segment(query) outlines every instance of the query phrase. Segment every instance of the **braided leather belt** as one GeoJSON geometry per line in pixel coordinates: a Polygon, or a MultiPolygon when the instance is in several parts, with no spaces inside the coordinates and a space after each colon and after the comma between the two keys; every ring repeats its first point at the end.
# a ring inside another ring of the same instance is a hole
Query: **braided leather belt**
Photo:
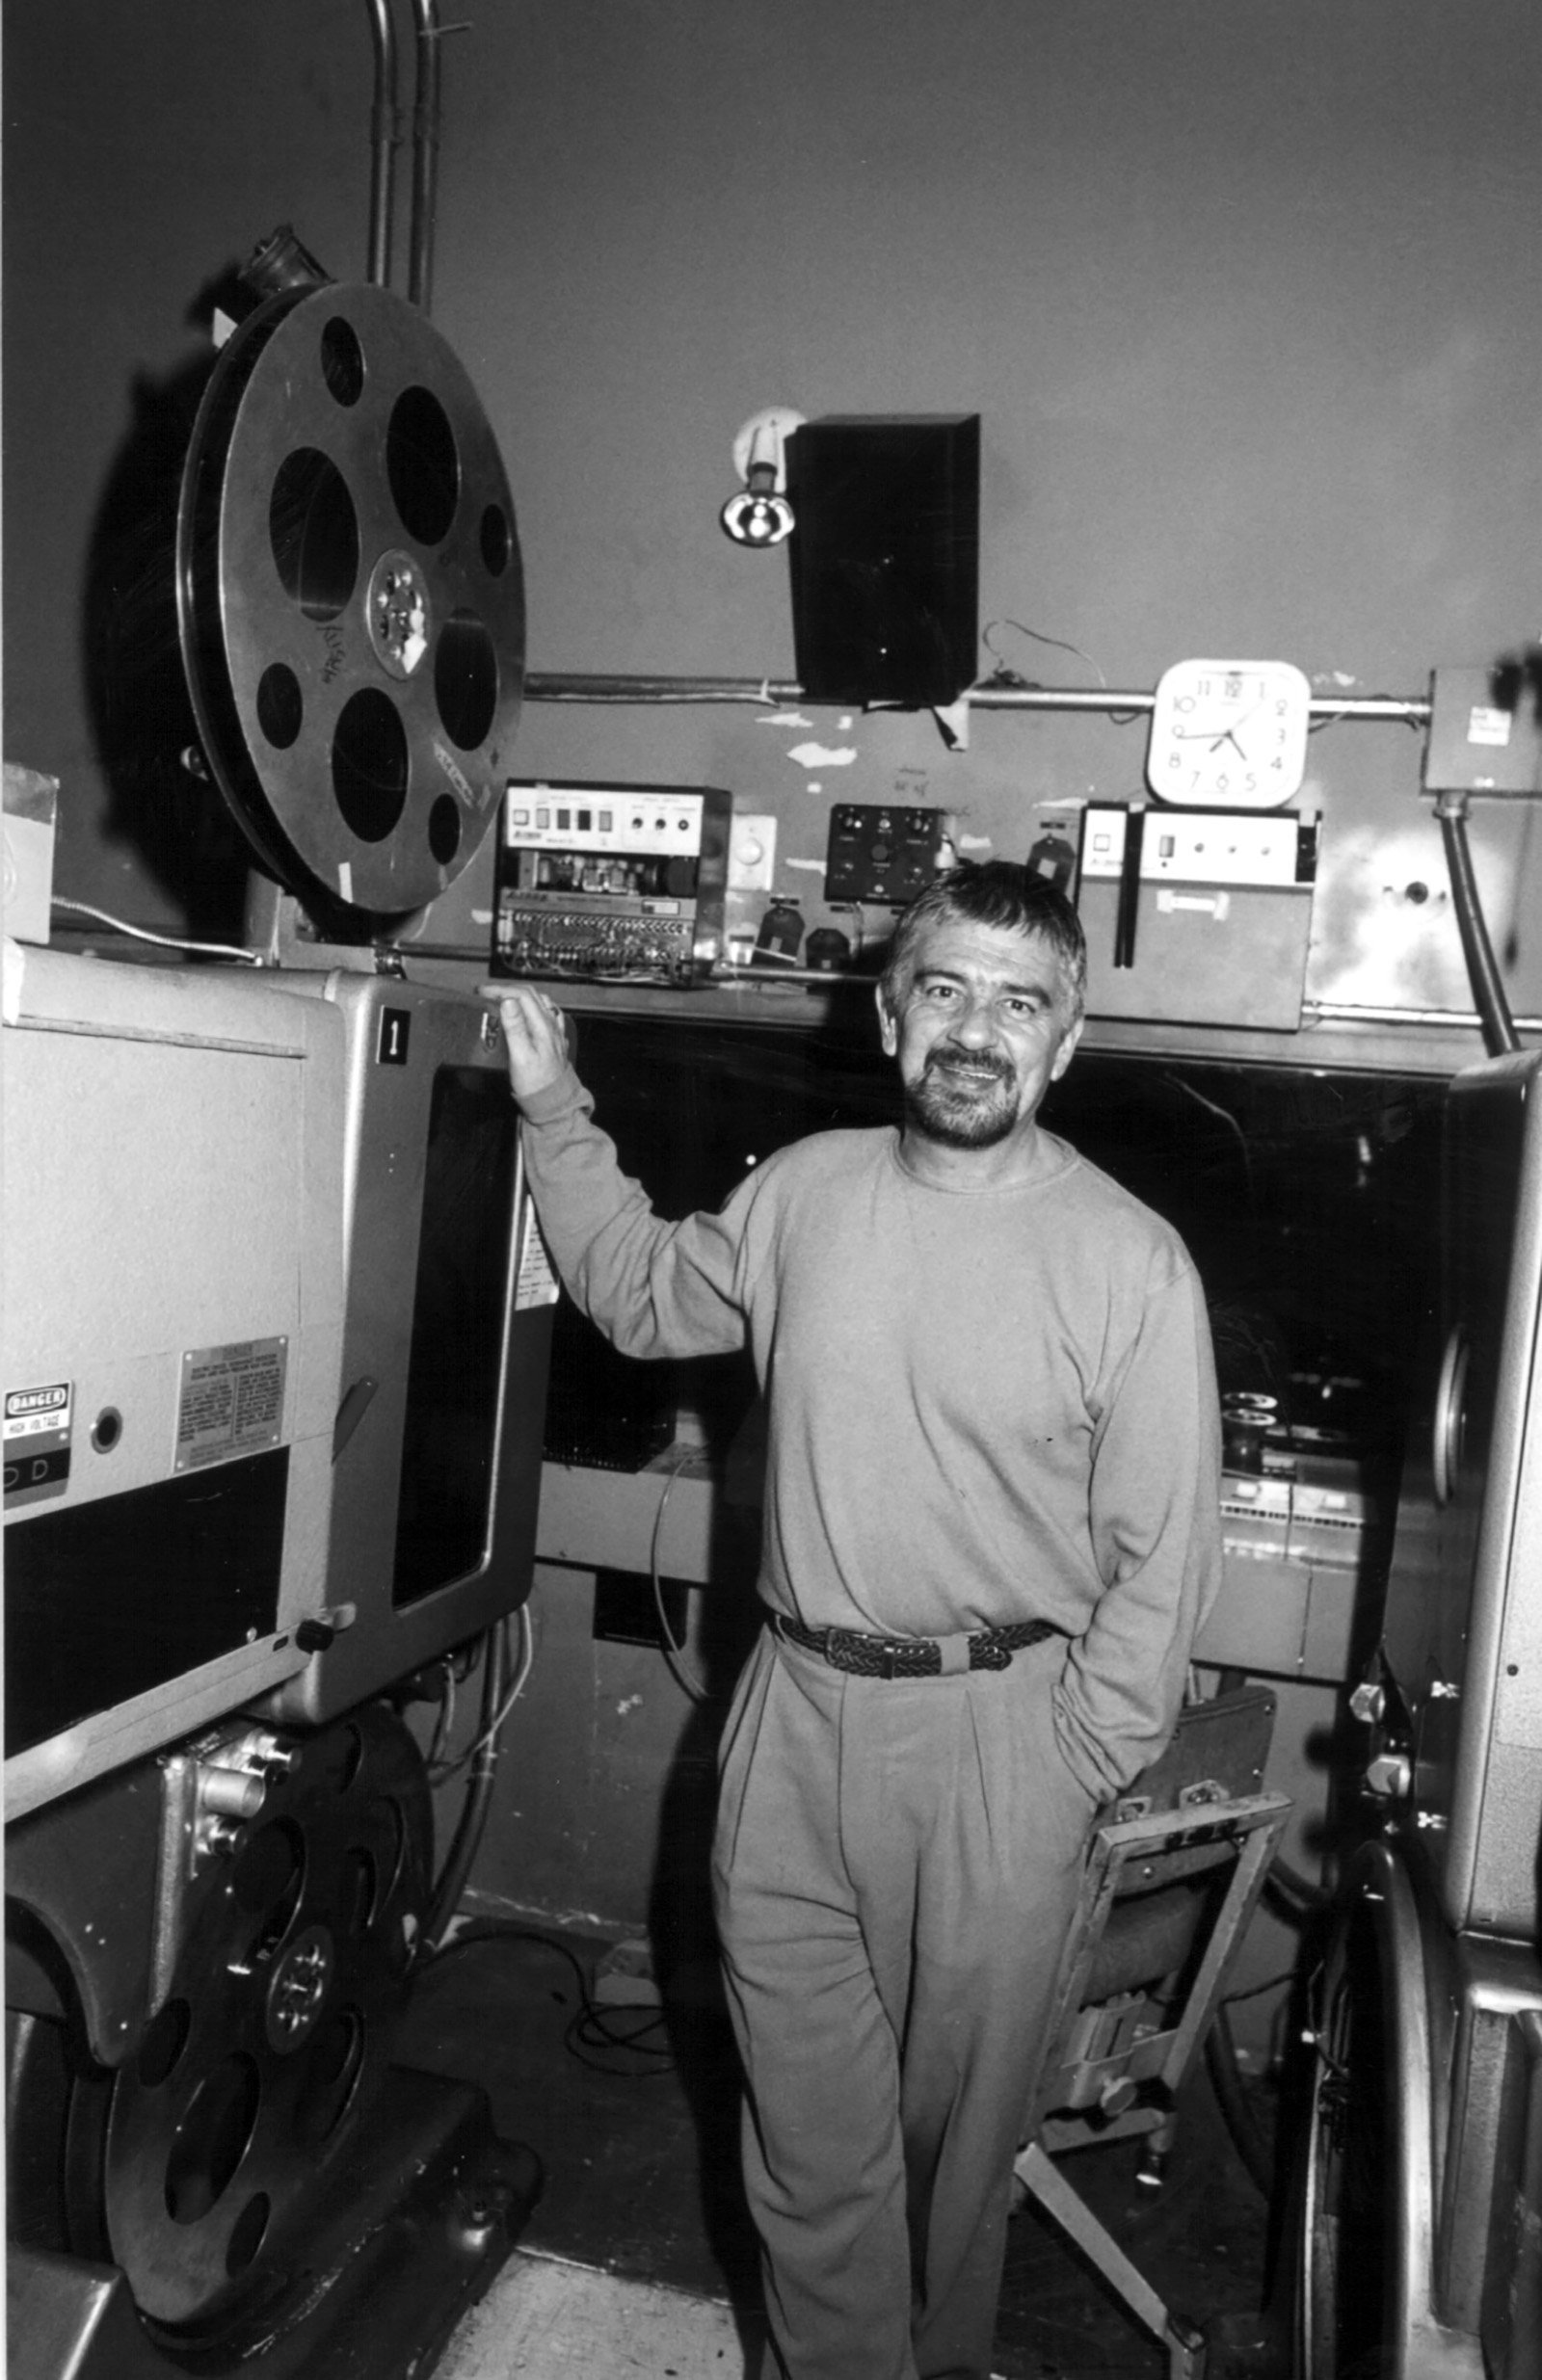
{"type": "MultiPolygon", "coordinates": [[[[833,1627],[817,1629],[774,1610],[768,1617],[777,1635],[824,1658],[832,1666],[853,1674],[889,1679],[944,1675],[943,1642],[935,1638],[896,1637],[833,1627]]],[[[1039,1620],[970,1632],[964,1640],[968,1669],[1002,1670],[1008,1666],[1015,1653],[1061,1632],[1047,1621],[1039,1620]]]]}

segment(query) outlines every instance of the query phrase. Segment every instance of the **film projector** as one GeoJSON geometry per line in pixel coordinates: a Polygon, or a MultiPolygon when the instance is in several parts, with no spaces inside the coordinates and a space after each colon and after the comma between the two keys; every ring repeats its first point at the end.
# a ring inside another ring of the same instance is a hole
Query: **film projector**
{"type": "Polygon", "coordinates": [[[5,1407],[10,2369],[27,2380],[136,2380],[244,2370],[332,2380],[423,2370],[512,2243],[540,2181],[534,2156],[497,2138],[480,2091],[391,2061],[410,1981],[464,1886],[492,1759],[479,1760],[454,1839],[436,1872],[430,1782],[406,1712],[418,1679],[483,1640],[486,1701],[506,1696],[501,1624],[530,1588],[552,1301],[493,1018],[469,981],[413,976],[401,940],[471,858],[495,815],[523,693],[523,589],[513,505],[494,439],[462,365],[416,307],[378,284],[336,285],[290,259],[256,293],[212,364],[181,470],[174,563],[175,631],[202,759],[254,849],[258,964],[146,965],[43,946],[8,953],[5,1407]]]}

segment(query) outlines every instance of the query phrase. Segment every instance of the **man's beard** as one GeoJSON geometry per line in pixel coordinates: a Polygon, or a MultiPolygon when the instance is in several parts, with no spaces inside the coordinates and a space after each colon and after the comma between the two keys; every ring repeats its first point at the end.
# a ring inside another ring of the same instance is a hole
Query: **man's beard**
{"type": "Polygon", "coordinates": [[[993,1147],[1009,1136],[1017,1121],[1017,1076],[1009,1059],[987,1056],[970,1061],[929,1054],[919,1080],[906,1086],[907,1116],[913,1129],[928,1140],[949,1147],[974,1150],[993,1147]]]}

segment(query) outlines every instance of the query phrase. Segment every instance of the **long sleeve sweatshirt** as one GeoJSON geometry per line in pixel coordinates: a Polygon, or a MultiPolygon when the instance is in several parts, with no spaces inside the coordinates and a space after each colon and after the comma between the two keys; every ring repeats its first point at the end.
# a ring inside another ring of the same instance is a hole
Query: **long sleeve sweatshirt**
{"type": "Polygon", "coordinates": [[[1194,1634],[1219,1586],[1219,1420],[1208,1319],[1194,1266],[1172,1228],[1069,1147],[1040,1129],[1049,1164],[1032,1182],[996,1189],[940,1188],[908,1171],[893,1129],[819,1132],[758,1165],[717,1212],[662,1222],[592,1121],[592,1098],[572,1071],[525,1105],[527,1165],[546,1243],[570,1293],[625,1353],[672,1358],[752,1347],[770,1419],[759,1593],[770,1607],[811,1625],[931,1637],[1043,1617],[1071,1640],[1054,1709],[1064,1757],[1096,1798],[1121,1789],[1163,1747],[1177,1712],[1194,1634]]]}

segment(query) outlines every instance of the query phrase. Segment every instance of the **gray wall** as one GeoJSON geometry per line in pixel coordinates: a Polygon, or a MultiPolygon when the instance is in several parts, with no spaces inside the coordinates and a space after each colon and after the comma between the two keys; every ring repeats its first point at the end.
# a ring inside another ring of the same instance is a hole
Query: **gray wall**
{"type": "MultiPolygon", "coordinates": [[[[734,549],[717,527],[738,425],[770,403],[819,412],[977,410],[984,419],[982,620],[1015,619],[1090,658],[998,631],[1007,660],[1032,678],[1142,688],[1183,654],[1267,654],[1297,661],[1322,694],[1423,694],[1434,663],[1485,661],[1541,629],[1542,336],[1533,240],[1542,190],[1542,23],[1528,0],[1459,10],[1449,0],[790,0],[772,13],[723,0],[489,0],[444,45],[445,119],[434,315],[470,368],[501,439],[519,509],[536,671],[790,675],[786,560],[734,549]]],[[[181,913],[165,863],[153,874],[105,786],[82,693],[81,584],[92,526],[133,413],[136,377],[159,385],[198,346],[186,315],[199,287],[285,217],[341,278],[365,270],[370,43],[360,0],[168,0],[148,9],[17,0],[6,19],[6,752],[65,780],[60,885],[150,922],[181,913]]],[[[977,719],[969,754],[948,754],[929,718],[814,722],[853,761],[812,771],[789,755],[810,734],[736,713],[528,710],[519,772],[717,782],[780,821],[779,881],[816,923],[830,800],[926,800],[948,809],[962,849],[1024,850],[1038,801],[1139,790],[1142,728],[1046,719],[977,719]]],[[[1306,799],[1324,812],[1325,858],[1308,990],[1325,998],[1464,1005],[1465,984],[1411,732],[1345,724],[1314,738],[1306,799]]],[[[1479,812],[1478,865],[1520,1010],[1542,1010],[1542,955],[1530,923],[1538,868],[1525,814],[1479,812]]]]}

